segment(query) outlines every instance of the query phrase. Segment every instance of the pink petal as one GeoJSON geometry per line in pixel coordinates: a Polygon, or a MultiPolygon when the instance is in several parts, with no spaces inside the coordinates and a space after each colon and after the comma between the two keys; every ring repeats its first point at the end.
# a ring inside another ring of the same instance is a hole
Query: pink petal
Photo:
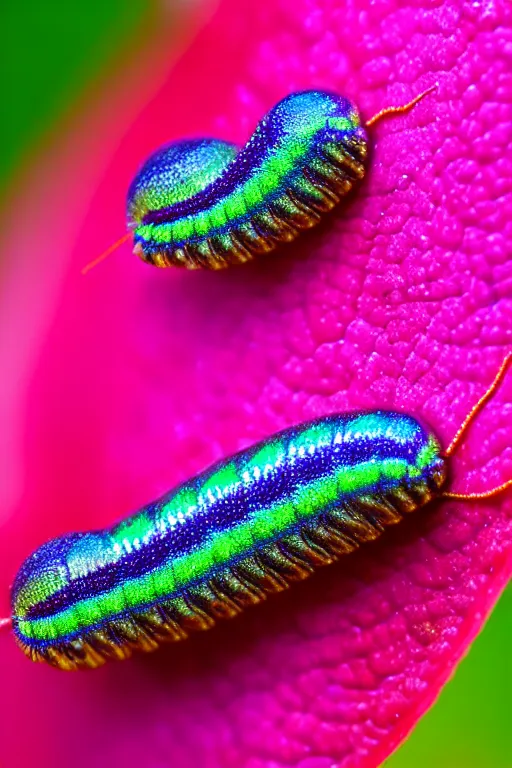
{"type": "MultiPolygon", "coordinates": [[[[0,583],[6,585],[29,550],[55,534],[107,524],[215,460],[277,429],[327,411],[396,406],[431,423],[445,444],[492,378],[512,340],[512,20],[508,4],[414,3],[320,0],[283,0],[248,4],[226,0],[167,78],[164,30],[123,78],[125,90],[115,91],[41,165],[14,197],[4,226],[5,296],[0,326],[2,357],[2,536],[0,583]],[[361,191],[317,229],[274,256],[218,275],[163,272],[147,267],[123,251],[84,279],[78,270],[123,232],[123,195],[133,172],[148,150],[173,137],[203,133],[243,142],[266,109],[292,89],[327,87],[354,97],[366,116],[391,103],[401,103],[438,80],[440,88],[406,116],[384,121],[375,128],[371,172],[361,191]]],[[[68,675],[25,660],[7,634],[3,636],[0,762],[10,766],[169,766],[176,768],[366,768],[376,765],[394,749],[437,695],[510,577],[512,558],[511,494],[485,503],[440,503],[361,551],[243,617],[180,645],[86,674],[68,675]]],[[[485,490],[512,476],[511,376],[454,460],[453,484],[459,490],[485,490]]]]}

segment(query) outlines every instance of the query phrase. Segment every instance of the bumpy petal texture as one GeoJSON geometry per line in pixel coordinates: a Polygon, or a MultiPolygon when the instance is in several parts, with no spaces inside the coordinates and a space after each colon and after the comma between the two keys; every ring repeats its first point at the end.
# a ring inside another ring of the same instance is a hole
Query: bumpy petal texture
{"type": "MultiPolygon", "coordinates": [[[[22,558],[44,540],[61,532],[104,526],[220,458],[290,424],[333,411],[380,407],[404,409],[434,427],[445,446],[495,373],[512,341],[512,10],[509,2],[282,0],[258,3],[224,0],[174,67],[165,60],[165,35],[150,41],[137,69],[39,165],[14,196],[3,227],[2,398],[1,584],[6,588],[22,558]],[[210,134],[243,143],[266,109],[293,89],[332,88],[356,100],[366,118],[384,106],[405,101],[437,81],[438,89],[407,115],[386,119],[373,128],[370,170],[362,187],[317,228],[275,254],[219,274],[155,270],[130,256],[128,247],[84,278],[79,268],[122,233],[124,192],[140,160],[161,142],[177,137],[210,134]]],[[[377,765],[396,747],[435,698],[480,627],[510,575],[512,560],[512,500],[509,494],[483,503],[436,503],[354,555],[240,617],[192,640],[89,673],[67,674],[25,660],[7,633],[1,637],[0,761],[7,766],[172,766],[179,768],[367,768],[377,765]]],[[[512,476],[512,376],[480,417],[453,462],[452,483],[459,490],[485,490],[512,476]]]]}

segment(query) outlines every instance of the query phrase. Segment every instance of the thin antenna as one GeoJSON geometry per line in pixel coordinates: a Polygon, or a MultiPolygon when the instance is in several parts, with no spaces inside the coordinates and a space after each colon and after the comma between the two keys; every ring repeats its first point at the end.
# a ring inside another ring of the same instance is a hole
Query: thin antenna
{"type": "Polygon", "coordinates": [[[84,275],[103,261],[108,257],[131,237],[133,233],[129,232],[122,237],[118,240],[105,251],[98,257],[89,263],[81,270],[81,274],[84,275]]]}
{"type": "MultiPolygon", "coordinates": [[[[452,455],[460,443],[463,436],[477,415],[494,394],[501,383],[508,369],[512,362],[512,352],[509,352],[505,357],[500,367],[493,380],[483,395],[471,409],[457,431],[450,444],[444,453],[447,457],[452,455]]],[[[458,500],[482,500],[491,498],[500,493],[512,487],[512,478],[494,488],[483,492],[467,493],[468,494],[446,491],[441,494],[443,498],[458,500]]]]}
{"type": "Polygon", "coordinates": [[[437,89],[439,83],[436,83],[425,90],[403,106],[393,106],[384,108],[372,117],[365,123],[366,127],[370,127],[380,120],[384,117],[393,114],[400,114],[408,111],[427,95],[437,89]]]}
{"type": "Polygon", "coordinates": [[[481,500],[490,498],[511,487],[512,487],[512,478],[491,490],[480,492],[466,494],[449,492],[443,492],[442,497],[444,498],[460,500],[481,500]]]}
{"type": "Polygon", "coordinates": [[[505,357],[494,379],[486,391],[478,401],[472,408],[462,423],[445,452],[445,456],[451,456],[459,444],[462,437],[476,416],[494,394],[501,383],[505,375],[507,370],[512,362],[512,352],[509,352],[505,357]]]}

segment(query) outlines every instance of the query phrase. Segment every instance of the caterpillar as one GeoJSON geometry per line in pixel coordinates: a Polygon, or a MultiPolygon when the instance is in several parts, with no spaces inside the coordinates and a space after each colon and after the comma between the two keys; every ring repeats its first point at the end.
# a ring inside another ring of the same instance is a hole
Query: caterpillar
{"type": "MultiPolygon", "coordinates": [[[[215,270],[251,260],[257,255],[271,251],[280,243],[292,241],[301,231],[315,226],[365,175],[368,153],[368,138],[356,106],[345,97],[325,91],[312,90],[291,94],[279,102],[265,115],[244,147],[240,149],[231,143],[211,138],[182,140],[159,147],[145,162],[130,184],[127,199],[128,233],[85,268],[84,274],[133,235],[135,253],[148,263],[160,267],[176,266],[191,269],[205,268],[215,270]]],[[[403,106],[385,108],[365,123],[368,129],[385,115],[404,112],[436,88],[435,84],[403,106]]]]}
{"type": "Polygon", "coordinates": [[[214,269],[249,260],[258,254],[272,250],[278,243],[294,239],[299,231],[313,226],[364,176],[367,153],[367,137],[356,108],[347,98],[321,91],[308,91],[290,95],[275,105],[261,121],[245,146],[239,151],[234,144],[214,139],[181,141],[161,148],[149,158],[133,181],[129,190],[127,208],[129,224],[134,233],[135,252],[147,262],[159,266],[205,267],[214,269]]]}
{"type": "Polygon", "coordinates": [[[194,631],[209,629],[218,619],[229,618],[369,542],[435,498],[485,499],[511,486],[512,480],[483,493],[461,494],[445,490],[450,457],[473,418],[494,393],[512,360],[512,353],[506,357],[489,389],[471,410],[445,452],[434,433],[409,414],[382,410],[326,416],[285,430],[217,464],[110,528],[86,533],[73,533],[50,540],[27,558],[15,578],[11,594],[12,618],[3,624],[11,623],[16,641],[28,657],[67,670],[99,666],[109,659],[126,659],[134,650],[153,651],[164,641],[180,641],[194,631]]]}

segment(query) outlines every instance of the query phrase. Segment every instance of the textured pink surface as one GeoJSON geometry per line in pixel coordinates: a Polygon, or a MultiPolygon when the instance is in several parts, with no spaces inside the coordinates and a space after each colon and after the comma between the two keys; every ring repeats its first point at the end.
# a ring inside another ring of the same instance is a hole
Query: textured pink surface
{"type": "MultiPolygon", "coordinates": [[[[293,422],[332,411],[375,406],[402,408],[434,425],[445,445],[494,374],[512,340],[512,21],[509,3],[383,2],[324,0],[276,0],[263,4],[224,0],[214,18],[177,65],[154,101],[147,89],[166,74],[163,64],[134,91],[135,104],[148,103],[136,121],[121,93],[108,120],[101,111],[46,160],[15,201],[4,226],[3,254],[10,259],[1,319],[3,429],[0,584],[9,582],[22,558],[44,539],[62,532],[106,524],[218,458],[293,422]],[[123,231],[122,199],[133,169],[148,150],[170,137],[208,132],[242,142],[266,109],[290,90],[305,87],[331,87],[356,99],[366,117],[387,104],[402,102],[437,80],[440,88],[408,115],[380,123],[373,132],[374,148],[369,176],[362,189],[319,228],[270,258],[217,275],[154,271],[122,252],[84,279],[78,269],[123,231]],[[115,152],[127,119],[133,124],[115,152]]],[[[171,766],[175,768],[366,768],[376,765],[398,744],[440,690],[510,576],[512,557],[512,501],[509,495],[485,504],[439,503],[360,552],[235,621],[181,645],[90,673],[69,675],[25,661],[7,634],[0,638],[2,673],[0,763],[10,766],[171,766]]],[[[454,461],[454,488],[483,490],[512,476],[512,381],[510,376],[454,461]]]]}

